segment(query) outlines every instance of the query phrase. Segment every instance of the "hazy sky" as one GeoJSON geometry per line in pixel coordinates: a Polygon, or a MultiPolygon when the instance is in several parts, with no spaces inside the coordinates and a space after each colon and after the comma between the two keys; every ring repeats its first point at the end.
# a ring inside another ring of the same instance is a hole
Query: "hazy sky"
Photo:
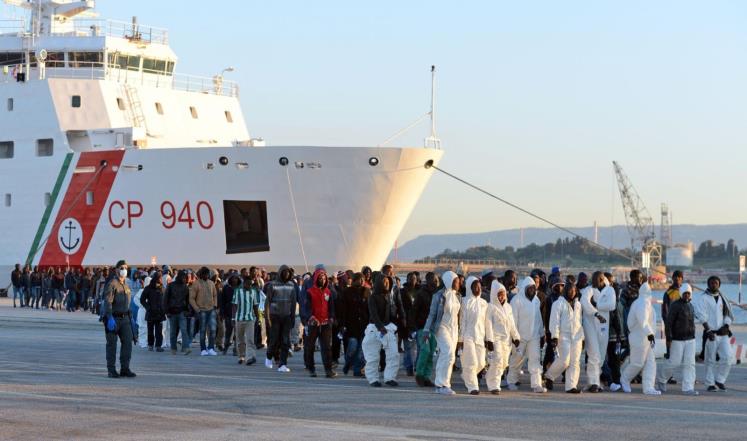
{"type": "MultiPolygon", "coordinates": [[[[747,111],[747,3],[735,1],[518,2],[388,1],[367,2],[335,1],[312,2],[100,0],[96,3],[103,17],[125,20],[136,14],[141,23],[169,28],[172,45],[180,58],[178,72],[211,75],[232,64],[237,70],[226,77],[240,82],[244,112],[251,133],[275,145],[376,145],[427,111],[429,103],[429,65],[438,65],[438,130],[446,153],[441,166],[562,224],[575,226],[624,222],[610,161],[620,161],[658,222],[660,202],[669,202],[676,223],[734,223],[747,221],[742,189],[747,163],[745,132],[747,111]]],[[[482,231],[542,224],[454,183],[443,175],[435,175],[401,236],[400,243],[423,233],[482,231]]],[[[396,144],[420,146],[428,128],[424,123],[396,144]]]]}

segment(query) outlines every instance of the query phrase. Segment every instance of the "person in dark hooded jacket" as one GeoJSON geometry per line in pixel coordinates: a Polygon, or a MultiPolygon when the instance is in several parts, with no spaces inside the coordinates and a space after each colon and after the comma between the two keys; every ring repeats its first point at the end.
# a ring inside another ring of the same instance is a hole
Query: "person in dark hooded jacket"
{"type": "Polygon", "coordinates": [[[182,351],[187,356],[191,351],[191,338],[187,323],[187,318],[186,314],[189,308],[189,288],[187,284],[187,273],[181,269],[177,275],[176,279],[168,285],[163,301],[165,311],[169,320],[171,353],[175,355],[177,351],[177,336],[181,331],[182,351]]]}
{"type": "Polygon", "coordinates": [[[288,354],[290,347],[290,338],[291,328],[294,327],[298,288],[293,279],[293,274],[288,266],[283,265],[279,267],[277,278],[266,285],[265,318],[268,330],[267,358],[264,365],[268,368],[273,368],[273,361],[277,360],[278,366],[278,372],[284,373],[291,372],[287,365],[288,354]]]}
{"type": "Polygon", "coordinates": [[[140,298],[140,303],[146,309],[145,319],[147,323],[147,336],[148,350],[153,352],[154,348],[158,352],[163,352],[162,346],[163,340],[163,322],[166,318],[164,307],[164,293],[162,284],[160,271],[157,271],[152,277],[149,285],[144,288],[140,298]]]}
{"type": "Polygon", "coordinates": [[[335,315],[334,305],[326,271],[322,269],[317,269],[312,276],[312,284],[306,291],[306,307],[302,309],[302,320],[306,325],[307,333],[304,339],[304,362],[312,377],[316,377],[314,350],[318,338],[322,360],[327,378],[333,378],[337,376],[332,367],[332,356],[331,352],[332,336],[332,331],[335,315]]]}
{"type": "Polygon", "coordinates": [[[362,377],[363,358],[362,345],[365,329],[369,322],[368,299],[372,291],[364,285],[364,275],[356,272],[353,277],[353,284],[342,291],[336,310],[337,319],[340,325],[346,344],[345,363],[343,369],[345,376],[352,368],[354,377],[362,377]]]}

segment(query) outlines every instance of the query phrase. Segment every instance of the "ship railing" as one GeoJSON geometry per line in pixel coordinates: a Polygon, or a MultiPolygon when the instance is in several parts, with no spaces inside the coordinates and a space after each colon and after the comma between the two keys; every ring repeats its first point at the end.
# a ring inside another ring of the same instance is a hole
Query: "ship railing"
{"type": "MultiPolygon", "coordinates": [[[[46,78],[109,80],[125,84],[138,85],[182,91],[235,97],[239,97],[239,87],[237,83],[223,80],[220,76],[210,77],[205,77],[182,74],[175,74],[169,75],[158,73],[152,73],[123,69],[117,65],[110,64],[106,65],[101,62],[76,62],[77,67],[57,68],[46,68],[46,78]]],[[[38,71],[32,67],[31,79],[38,78],[38,71]]]]}
{"type": "Polygon", "coordinates": [[[2,19],[0,22],[0,36],[10,36],[17,37],[24,34],[26,31],[26,22],[22,19],[2,19]]]}
{"type": "MultiPolygon", "coordinates": [[[[73,21],[72,31],[69,35],[73,36],[88,37],[110,37],[127,39],[134,42],[151,43],[168,45],[168,31],[167,29],[130,23],[122,21],[94,19],[77,19],[73,21]]],[[[55,33],[57,36],[61,33],[55,33]]]]}

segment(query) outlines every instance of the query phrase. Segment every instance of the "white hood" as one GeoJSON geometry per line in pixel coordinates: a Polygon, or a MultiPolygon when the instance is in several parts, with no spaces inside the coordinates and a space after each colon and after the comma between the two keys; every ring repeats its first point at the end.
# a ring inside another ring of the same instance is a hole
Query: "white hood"
{"type": "Polygon", "coordinates": [[[530,286],[531,285],[535,285],[534,279],[530,277],[526,277],[519,283],[518,288],[517,296],[518,295],[524,296],[526,287],[530,286]]]}
{"type": "Polygon", "coordinates": [[[644,299],[645,300],[650,300],[650,299],[652,295],[652,291],[647,281],[641,285],[641,286],[639,290],[639,297],[644,299]]]}
{"type": "Polygon", "coordinates": [[[684,294],[686,292],[690,292],[692,295],[692,289],[690,285],[686,283],[682,285],[679,290],[680,294],[684,294]]]}
{"type": "Polygon", "coordinates": [[[458,278],[457,274],[451,271],[447,271],[442,274],[442,280],[444,284],[445,290],[452,290],[452,286],[454,279],[458,278]]]}
{"type": "Polygon", "coordinates": [[[505,286],[495,279],[491,284],[490,291],[489,299],[491,304],[499,305],[498,297],[498,293],[501,291],[507,292],[505,286]]]}
{"type": "Polygon", "coordinates": [[[473,276],[469,276],[466,280],[466,284],[465,291],[467,295],[468,296],[472,295],[471,287],[473,282],[478,281],[479,284],[479,280],[477,277],[473,276]]]}

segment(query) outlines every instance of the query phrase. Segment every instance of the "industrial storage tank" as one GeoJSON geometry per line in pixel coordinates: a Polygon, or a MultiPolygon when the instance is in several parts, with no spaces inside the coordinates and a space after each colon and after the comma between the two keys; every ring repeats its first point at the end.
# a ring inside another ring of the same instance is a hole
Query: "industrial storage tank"
{"type": "Polygon", "coordinates": [[[666,250],[666,265],[669,267],[692,267],[693,263],[694,247],[693,243],[691,242],[685,244],[676,244],[666,250]]]}

